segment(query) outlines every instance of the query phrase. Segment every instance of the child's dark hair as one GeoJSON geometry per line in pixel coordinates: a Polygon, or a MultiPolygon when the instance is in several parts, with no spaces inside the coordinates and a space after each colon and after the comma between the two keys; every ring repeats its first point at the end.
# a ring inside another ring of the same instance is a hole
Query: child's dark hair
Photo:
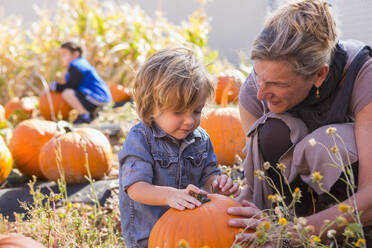
{"type": "Polygon", "coordinates": [[[79,57],[83,56],[82,55],[82,49],[77,43],[69,41],[70,42],[66,42],[61,45],[61,49],[62,48],[68,49],[71,53],[78,52],[79,52],[79,57]]]}

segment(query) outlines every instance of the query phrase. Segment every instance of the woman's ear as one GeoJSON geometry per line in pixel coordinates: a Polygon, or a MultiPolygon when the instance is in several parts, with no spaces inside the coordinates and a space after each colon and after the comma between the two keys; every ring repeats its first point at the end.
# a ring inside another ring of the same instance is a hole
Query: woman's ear
{"type": "Polygon", "coordinates": [[[328,74],[329,70],[329,65],[324,65],[320,67],[316,73],[316,79],[314,83],[315,87],[319,88],[322,85],[326,78],[328,74]]]}

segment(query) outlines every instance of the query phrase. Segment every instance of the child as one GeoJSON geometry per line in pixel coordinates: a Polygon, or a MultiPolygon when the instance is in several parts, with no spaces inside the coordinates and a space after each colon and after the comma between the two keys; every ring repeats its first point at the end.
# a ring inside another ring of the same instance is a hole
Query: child
{"type": "Polygon", "coordinates": [[[152,227],[164,212],[171,207],[181,210],[194,208],[202,204],[197,200],[189,195],[190,190],[199,193],[206,193],[200,187],[210,192],[217,192],[222,194],[238,196],[240,192],[238,185],[225,175],[221,176],[216,163],[216,159],[210,139],[204,130],[199,127],[202,110],[207,99],[214,93],[214,89],[206,71],[189,50],[184,48],[177,48],[163,50],[151,56],[148,60],[140,69],[135,79],[134,96],[139,116],[142,121],[131,129],[127,136],[122,150],[119,154],[120,167],[119,172],[119,189],[121,224],[124,238],[127,248],[140,247],[146,247],[152,227]]]}
{"type": "Polygon", "coordinates": [[[51,82],[50,89],[54,91],[62,92],[62,96],[71,107],[77,110],[78,116],[74,123],[74,124],[89,123],[93,120],[93,114],[97,107],[104,105],[112,100],[111,94],[108,87],[100,77],[93,66],[92,67],[86,59],[82,58],[82,49],[76,44],[72,42],[66,42],[61,45],[60,53],[61,55],[61,62],[64,67],[68,67],[68,71],[65,76],[65,83],[61,84],[56,82],[51,82]]]}

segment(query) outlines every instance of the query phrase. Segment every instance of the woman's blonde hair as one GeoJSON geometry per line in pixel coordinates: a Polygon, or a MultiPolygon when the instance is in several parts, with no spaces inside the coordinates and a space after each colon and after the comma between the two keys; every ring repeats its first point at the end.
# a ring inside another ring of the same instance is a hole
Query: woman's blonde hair
{"type": "Polygon", "coordinates": [[[326,64],[330,64],[332,57],[332,52],[336,46],[337,32],[335,20],[331,12],[330,6],[326,2],[319,0],[305,0],[288,4],[277,10],[271,14],[265,24],[264,28],[254,42],[251,57],[252,60],[285,60],[289,62],[294,66],[294,70],[302,76],[307,77],[314,75],[320,67],[326,64]]]}
{"type": "Polygon", "coordinates": [[[178,112],[182,112],[186,110],[199,107],[203,102],[214,94],[214,86],[206,70],[193,54],[192,50],[185,48],[168,48],[160,51],[152,55],[143,66],[141,66],[135,78],[134,89],[134,98],[139,116],[144,123],[148,126],[152,125],[155,109],[161,112],[168,110],[178,112]]]}

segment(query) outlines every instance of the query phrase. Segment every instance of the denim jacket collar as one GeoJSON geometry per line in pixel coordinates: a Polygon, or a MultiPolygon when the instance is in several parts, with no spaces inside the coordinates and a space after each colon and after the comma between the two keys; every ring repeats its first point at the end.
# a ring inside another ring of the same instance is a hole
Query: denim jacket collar
{"type": "MultiPolygon", "coordinates": [[[[154,137],[158,138],[162,138],[167,136],[172,139],[174,139],[173,137],[169,135],[157,125],[154,122],[151,127],[151,128],[153,132],[154,137]]],[[[195,129],[192,133],[188,134],[188,135],[185,139],[186,141],[190,141],[194,139],[201,139],[201,133],[196,130],[198,129],[195,129]]]]}

